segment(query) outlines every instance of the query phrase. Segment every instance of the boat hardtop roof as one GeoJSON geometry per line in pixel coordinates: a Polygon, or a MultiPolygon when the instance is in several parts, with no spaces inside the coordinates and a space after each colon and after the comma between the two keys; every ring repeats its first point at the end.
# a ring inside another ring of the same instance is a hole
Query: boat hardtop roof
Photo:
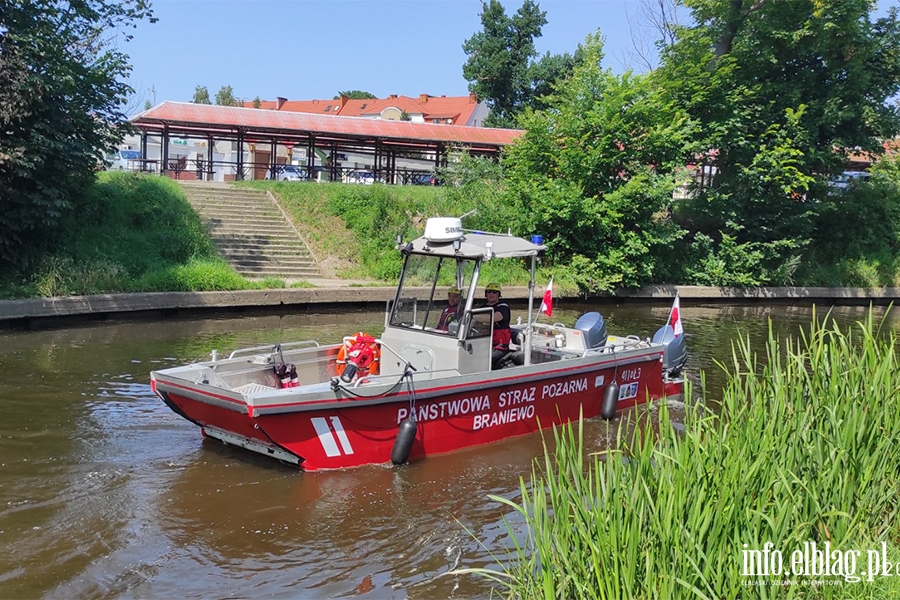
{"type": "Polygon", "coordinates": [[[468,230],[463,230],[459,224],[460,220],[451,218],[431,218],[426,226],[425,234],[407,244],[404,250],[409,253],[434,256],[470,259],[515,258],[537,256],[546,250],[546,246],[516,236],[468,230]],[[440,235],[435,235],[434,230],[437,226],[441,228],[440,235]]]}

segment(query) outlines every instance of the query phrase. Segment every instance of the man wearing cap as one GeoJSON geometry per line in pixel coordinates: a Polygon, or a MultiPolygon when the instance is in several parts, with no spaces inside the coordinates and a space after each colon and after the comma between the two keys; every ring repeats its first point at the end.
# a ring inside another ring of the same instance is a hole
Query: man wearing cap
{"type": "Polygon", "coordinates": [[[459,305],[460,299],[460,289],[454,286],[448,289],[448,306],[444,308],[440,315],[436,328],[439,331],[448,331],[450,323],[458,320],[460,307],[459,305]]]}
{"type": "MultiPolygon", "coordinates": [[[[485,289],[486,304],[483,306],[492,308],[493,330],[493,336],[492,369],[496,369],[500,359],[508,353],[511,340],[510,322],[511,316],[509,306],[501,300],[501,289],[499,284],[492,282],[487,285],[485,289]]],[[[477,315],[475,319],[482,322],[491,322],[491,314],[486,313],[481,315],[477,315]]]]}

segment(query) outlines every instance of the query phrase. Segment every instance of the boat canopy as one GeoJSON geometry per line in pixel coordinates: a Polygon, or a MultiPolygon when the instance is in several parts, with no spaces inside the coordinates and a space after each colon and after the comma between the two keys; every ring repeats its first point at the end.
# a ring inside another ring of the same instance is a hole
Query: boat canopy
{"type": "Polygon", "coordinates": [[[441,257],[447,257],[469,259],[513,258],[538,256],[547,249],[543,244],[535,244],[522,238],[511,236],[468,231],[454,241],[430,241],[424,237],[418,238],[406,245],[403,252],[441,257]]]}

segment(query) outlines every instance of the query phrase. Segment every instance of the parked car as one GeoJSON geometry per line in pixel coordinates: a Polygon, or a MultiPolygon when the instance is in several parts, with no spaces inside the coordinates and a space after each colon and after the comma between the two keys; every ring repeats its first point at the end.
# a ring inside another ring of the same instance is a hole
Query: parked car
{"type": "Polygon", "coordinates": [[[842,190],[847,188],[853,183],[863,183],[869,180],[870,176],[870,173],[863,171],[845,171],[831,177],[828,182],[828,186],[834,189],[838,189],[842,190]]]}
{"type": "Polygon", "coordinates": [[[350,183],[368,185],[374,184],[377,180],[374,173],[369,171],[351,171],[344,175],[343,180],[344,183],[350,183]]]}
{"type": "Polygon", "coordinates": [[[432,173],[424,173],[420,174],[417,174],[411,177],[410,182],[409,180],[410,185],[427,185],[434,186],[441,185],[441,180],[437,176],[432,173]]]}
{"type": "Polygon", "coordinates": [[[142,153],[137,150],[117,150],[112,154],[107,156],[107,170],[130,171],[139,171],[141,167],[142,153]]]}
{"type": "Polygon", "coordinates": [[[308,175],[306,171],[294,165],[275,165],[274,178],[272,175],[272,168],[268,170],[265,178],[268,180],[274,180],[287,182],[306,181],[308,180],[308,175]]]}

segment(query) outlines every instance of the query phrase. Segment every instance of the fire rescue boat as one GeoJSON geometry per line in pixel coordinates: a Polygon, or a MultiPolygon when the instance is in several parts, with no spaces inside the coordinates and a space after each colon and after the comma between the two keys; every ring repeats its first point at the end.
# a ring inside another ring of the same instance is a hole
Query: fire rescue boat
{"type": "Polygon", "coordinates": [[[652,338],[608,335],[605,319],[596,311],[582,315],[573,326],[538,323],[534,317],[535,264],[546,248],[539,240],[463,229],[461,218],[429,218],[423,236],[407,243],[397,240],[404,261],[396,294],[387,304],[384,331],[379,338],[360,331],[335,344],[324,345],[312,340],[283,342],[236,350],[223,359],[213,350],[211,360],[151,372],[151,388],[175,412],[201,428],[203,435],[312,470],[405,462],[534,432],[540,428],[599,415],[611,419],[618,411],[639,403],[681,395],[686,351],[680,318],[661,327],[652,338]],[[483,262],[498,259],[531,259],[527,320],[511,327],[509,352],[496,359],[493,308],[474,305],[483,262]],[[448,326],[437,327],[447,287],[467,291],[448,326]]]}

